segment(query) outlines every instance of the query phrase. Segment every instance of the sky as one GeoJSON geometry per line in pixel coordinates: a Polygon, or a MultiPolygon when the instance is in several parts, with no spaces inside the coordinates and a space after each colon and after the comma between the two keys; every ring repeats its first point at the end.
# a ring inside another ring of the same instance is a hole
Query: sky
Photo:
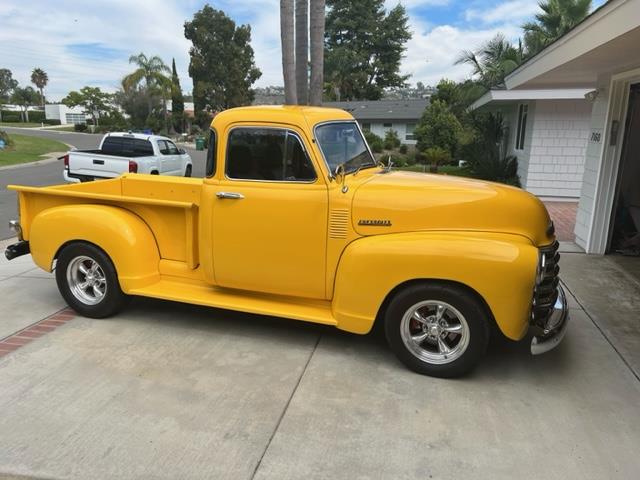
{"type": "MultiPolygon", "coordinates": [[[[129,56],[141,52],[150,55],[159,55],[169,66],[174,57],[183,90],[190,93],[192,85],[188,72],[190,42],[184,38],[183,25],[207,2],[191,0],[81,0],[1,0],[0,5],[0,68],[9,68],[22,86],[28,85],[32,68],[40,67],[48,73],[49,81],[45,94],[49,100],[60,100],[70,91],[86,85],[97,86],[109,92],[116,91],[122,77],[134,69],[128,62],[129,56]]],[[[471,75],[469,66],[453,64],[462,49],[475,49],[499,32],[515,42],[521,34],[520,26],[539,11],[538,0],[399,0],[407,9],[412,36],[401,65],[402,74],[411,74],[410,83],[422,82],[426,85],[435,85],[443,77],[459,81],[471,75]]],[[[256,63],[263,73],[256,86],[282,85],[282,78],[279,27],[279,0],[210,0],[209,5],[222,10],[239,24],[251,24],[256,63]]],[[[398,0],[385,0],[386,8],[398,5],[398,0]]],[[[596,0],[593,7],[601,5],[604,0],[596,0]]]]}

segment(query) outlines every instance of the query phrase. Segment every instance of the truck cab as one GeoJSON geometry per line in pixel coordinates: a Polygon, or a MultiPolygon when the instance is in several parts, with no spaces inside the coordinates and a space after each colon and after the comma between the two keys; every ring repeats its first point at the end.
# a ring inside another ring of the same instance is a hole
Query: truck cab
{"type": "Polygon", "coordinates": [[[541,201],[518,188],[461,178],[396,171],[377,164],[356,121],[345,110],[288,106],[235,108],[218,114],[211,124],[205,179],[167,178],[130,174],[94,184],[47,187],[9,187],[19,192],[21,242],[7,249],[8,256],[29,251],[40,268],[55,271],[60,291],[70,305],[85,316],[110,316],[122,308],[125,295],[140,295],[327,324],[356,334],[367,334],[376,322],[382,323],[391,348],[405,365],[420,373],[446,377],[464,374],[480,361],[492,332],[516,341],[533,332],[532,351],[539,354],[556,346],[565,333],[568,318],[565,298],[558,281],[558,255],[553,226],[541,201]]]}

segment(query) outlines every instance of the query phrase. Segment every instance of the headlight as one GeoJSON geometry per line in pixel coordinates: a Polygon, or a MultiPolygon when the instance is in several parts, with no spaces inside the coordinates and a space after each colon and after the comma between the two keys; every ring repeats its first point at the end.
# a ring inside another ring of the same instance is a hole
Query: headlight
{"type": "Polygon", "coordinates": [[[539,251],[539,258],[536,275],[536,285],[540,285],[543,281],[545,277],[546,263],[546,255],[541,251],[539,251]]]}

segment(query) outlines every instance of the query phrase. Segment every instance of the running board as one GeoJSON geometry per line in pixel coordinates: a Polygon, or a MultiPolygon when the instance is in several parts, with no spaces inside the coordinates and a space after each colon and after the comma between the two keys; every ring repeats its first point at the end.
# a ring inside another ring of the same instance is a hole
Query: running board
{"type": "Polygon", "coordinates": [[[184,282],[177,280],[162,279],[158,282],[145,287],[133,289],[126,293],[135,295],[232,310],[256,314],[281,317],[335,326],[337,322],[331,312],[331,302],[322,300],[304,299],[221,288],[198,283],[184,282]]]}

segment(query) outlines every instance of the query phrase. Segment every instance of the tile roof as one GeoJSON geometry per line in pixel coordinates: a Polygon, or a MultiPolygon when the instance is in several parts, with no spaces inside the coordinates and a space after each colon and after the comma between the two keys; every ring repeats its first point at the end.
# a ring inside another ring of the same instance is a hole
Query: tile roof
{"type": "Polygon", "coordinates": [[[429,99],[410,99],[406,100],[390,100],[366,101],[323,102],[323,107],[338,108],[345,110],[351,114],[358,120],[418,120],[429,103],[429,99]]]}

